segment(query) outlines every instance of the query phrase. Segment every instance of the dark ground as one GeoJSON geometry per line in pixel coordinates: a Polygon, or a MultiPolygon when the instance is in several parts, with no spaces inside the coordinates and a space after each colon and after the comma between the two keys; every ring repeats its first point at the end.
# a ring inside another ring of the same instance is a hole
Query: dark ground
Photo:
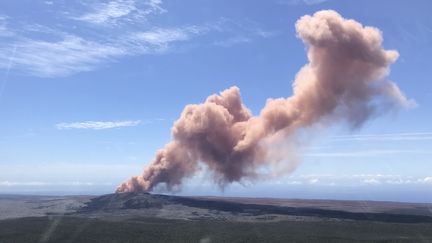
{"type": "Polygon", "coordinates": [[[12,219],[0,221],[0,243],[33,242],[102,242],[106,243],[115,242],[432,242],[432,224],[411,224],[356,221],[286,222],[256,222],[252,223],[238,222],[223,222],[204,220],[191,221],[150,218],[138,218],[118,221],[73,217],[39,217],[33,218],[12,219]]]}
{"type": "Polygon", "coordinates": [[[287,199],[247,198],[182,197],[141,193],[125,193],[123,194],[111,194],[95,197],[80,197],[4,196],[0,198],[0,243],[55,242],[85,243],[90,242],[197,242],[201,243],[220,242],[372,242],[432,242],[432,204],[399,203],[391,202],[313,200],[287,199]]]}

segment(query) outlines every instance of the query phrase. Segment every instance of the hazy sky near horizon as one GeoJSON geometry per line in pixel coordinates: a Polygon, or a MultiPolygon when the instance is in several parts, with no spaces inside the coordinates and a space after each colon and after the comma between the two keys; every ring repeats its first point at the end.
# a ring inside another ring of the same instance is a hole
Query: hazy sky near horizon
{"type": "MultiPolygon", "coordinates": [[[[306,142],[296,170],[290,175],[254,183],[245,182],[245,187],[234,185],[222,193],[234,195],[264,195],[286,197],[305,194],[290,194],[284,189],[296,188],[303,193],[311,191],[308,197],[314,197],[317,188],[334,191],[355,191],[345,197],[377,199],[409,200],[408,192],[422,194],[432,189],[432,108],[431,56],[432,32],[431,1],[410,1],[396,0],[371,1],[314,0],[224,1],[173,0],[49,1],[16,0],[0,2],[0,193],[48,193],[52,192],[73,193],[103,193],[113,191],[118,184],[132,175],[139,174],[158,149],[170,140],[170,128],[186,104],[202,102],[207,96],[235,85],[240,88],[244,102],[256,115],[263,106],[267,98],[287,97],[292,94],[292,81],[299,70],[307,61],[304,44],[296,36],[294,24],[299,17],[324,9],[332,9],[365,25],[377,27],[383,32],[385,49],[396,49],[400,54],[398,61],[391,66],[390,79],[398,84],[407,97],[416,101],[417,107],[370,120],[362,129],[350,131],[342,125],[336,125],[328,131],[319,131],[306,142]],[[388,198],[368,196],[368,192],[387,191],[393,193],[388,198]]],[[[185,194],[221,194],[218,188],[211,185],[205,172],[187,181],[183,189],[185,194]]],[[[432,200],[420,197],[419,201],[432,200]]]]}

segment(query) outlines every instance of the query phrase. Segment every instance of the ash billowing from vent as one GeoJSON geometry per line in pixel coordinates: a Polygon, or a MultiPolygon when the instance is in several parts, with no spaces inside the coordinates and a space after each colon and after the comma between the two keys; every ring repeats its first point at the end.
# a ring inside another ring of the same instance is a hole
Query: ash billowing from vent
{"type": "Polygon", "coordinates": [[[199,162],[204,163],[214,176],[215,182],[223,186],[229,183],[258,177],[257,170],[263,166],[270,166],[283,159],[290,158],[296,153],[286,154],[286,149],[274,145],[281,141],[296,141],[297,133],[315,127],[326,127],[337,122],[347,122],[351,128],[358,128],[372,116],[379,115],[398,107],[410,106],[412,101],[407,100],[396,84],[385,78],[389,71],[389,67],[398,57],[398,51],[383,49],[381,32],[376,28],[364,26],[353,20],[343,18],[336,11],[327,10],[318,12],[311,16],[307,15],[300,18],[296,24],[297,36],[305,43],[309,62],[297,74],[293,84],[293,96],[286,98],[269,99],[258,116],[253,116],[241,101],[239,88],[233,86],[217,95],[209,96],[204,103],[187,105],[172,129],[173,140],[158,151],[155,158],[142,174],[131,178],[117,188],[117,192],[130,192],[151,191],[157,184],[164,184],[170,189],[181,184],[182,180],[193,175],[199,168],[199,162]]]}

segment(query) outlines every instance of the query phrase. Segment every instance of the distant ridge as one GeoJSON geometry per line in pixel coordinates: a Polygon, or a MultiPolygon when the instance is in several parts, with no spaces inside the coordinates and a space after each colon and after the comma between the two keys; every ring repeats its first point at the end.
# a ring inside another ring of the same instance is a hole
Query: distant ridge
{"type": "MultiPolygon", "coordinates": [[[[230,197],[229,201],[224,198],[206,198],[175,196],[144,193],[114,193],[93,198],[83,207],[79,211],[79,213],[86,214],[90,214],[96,212],[106,212],[106,213],[132,209],[136,210],[143,209],[160,209],[165,206],[174,205],[180,205],[192,208],[205,209],[215,212],[228,212],[234,214],[246,214],[255,216],[266,215],[284,215],[308,217],[314,217],[328,219],[354,220],[399,223],[432,223],[432,217],[427,215],[409,214],[409,212],[399,213],[395,210],[387,212],[355,212],[342,210],[326,209],[318,207],[288,206],[279,206],[272,203],[267,204],[261,203],[253,203],[251,199],[246,203],[240,200],[236,201],[230,197]]],[[[313,200],[302,200],[306,202],[313,200]]]]}

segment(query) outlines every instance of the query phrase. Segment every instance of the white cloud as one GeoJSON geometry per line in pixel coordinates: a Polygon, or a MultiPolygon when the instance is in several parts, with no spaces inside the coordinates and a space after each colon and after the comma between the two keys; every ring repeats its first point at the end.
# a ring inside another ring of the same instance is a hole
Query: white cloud
{"type": "Polygon", "coordinates": [[[319,179],[317,178],[313,178],[309,179],[308,183],[311,184],[315,184],[319,182],[319,179]]]}
{"type": "Polygon", "coordinates": [[[170,43],[189,40],[192,36],[196,35],[201,34],[204,30],[196,26],[187,26],[180,28],[155,28],[148,31],[136,32],[130,35],[126,38],[127,42],[133,46],[140,47],[144,47],[144,51],[151,47],[153,51],[157,50],[159,51],[166,50],[170,43]]]}
{"type": "Polygon", "coordinates": [[[422,182],[423,180],[423,182],[428,184],[432,184],[432,176],[431,177],[427,177],[423,178],[422,182]]]}
{"type": "Polygon", "coordinates": [[[304,183],[302,181],[294,180],[292,181],[288,181],[287,184],[292,185],[301,185],[304,183]]]}
{"type": "Polygon", "coordinates": [[[102,64],[124,56],[129,56],[167,52],[174,43],[188,40],[202,31],[197,27],[191,26],[186,27],[172,28],[156,28],[152,30],[143,32],[136,32],[120,38],[105,42],[99,41],[90,41],[74,35],[63,35],[59,41],[49,41],[26,39],[22,39],[14,43],[0,45],[0,67],[6,69],[13,51],[16,45],[17,50],[14,54],[12,67],[18,69],[23,70],[35,76],[44,77],[57,77],[65,76],[79,72],[90,71],[102,64]]]}
{"type": "Polygon", "coordinates": [[[378,180],[374,178],[369,178],[371,179],[367,179],[363,180],[364,183],[369,184],[373,184],[375,185],[380,184],[382,183],[378,180]]]}
{"type": "Polygon", "coordinates": [[[78,20],[80,20],[98,24],[107,22],[111,20],[116,19],[120,17],[125,16],[136,9],[134,1],[111,1],[111,2],[99,5],[94,9],[95,11],[76,18],[78,20]]]}
{"type": "MultiPolygon", "coordinates": [[[[105,60],[125,54],[124,50],[120,48],[96,42],[88,41],[76,36],[68,35],[61,40],[54,42],[24,39],[14,44],[17,49],[13,59],[13,67],[20,69],[25,70],[34,75],[43,77],[64,76],[72,73],[92,70],[96,65],[105,60]]],[[[10,53],[10,47],[0,47],[0,59],[4,69],[7,60],[12,53],[10,53]]]]}
{"type": "Polygon", "coordinates": [[[108,129],[123,127],[130,127],[139,125],[141,121],[137,120],[138,121],[88,121],[82,122],[66,123],[62,123],[56,124],[56,128],[61,130],[66,129],[91,129],[95,130],[108,129]]]}
{"type": "Polygon", "coordinates": [[[34,181],[30,182],[22,182],[4,181],[0,181],[0,186],[43,186],[48,184],[45,182],[34,181]]]}
{"type": "Polygon", "coordinates": [[[68,76],[76,73],[94,70],[104,64],[110,63],[126,56],[134,56],[158,54],[166,54],[178,47],[181,42],[189,41],[198,36],[205,34],[216,33],[207,44],[217,44],[223,46],[227,46],[251,41],[256,38],[268,38],[274,33],[265,31],[253,24],[244,24],[226,19],[210,23],[203,23],[199,25],[156,27],[146,21],[149,14],[158,14],[166,12],[162,7],[162,0],[112,0],[106,2],[98,1],[84,2],[77,5],[87,7],[87,12],[76,15],[77,7],[68,9],[63,12],[57,11],[61,16],[55,15],[55,19],[62,20],[57,24],[53,25],[41,24],[36,21],[29,23],[18,22],[0,15],[0,37],[5,37],[0,44],[0,69],[18,70],[21,74],[47,78],[68,76]],[[222,41],[214,41],[214,39],[222,39],[222,41]],[[13,55],[13,63],[9,64],[13,55]],[[16,53],[12,52],[16,47],[16,53]],[[64,23],[62,18],[66,18],[64,23]]]}
{"type": "Polygon", "coordinates": [[[395,186],[396,185],[432,185],[432,177],[430,176],[423,177],[419,176],[411,176],[391,174],[343,174],[339,175],[323,174],[304,174],[300,175],[294,175],[289,177],[286,181],[279,184],[296,185],[304,185],[311,184],[325,186],[333,186],[337,185],[342,186],[357,186],[366,185],[370,186],[389,185],[395,186]]]}
{"type": "Polygon", "coordinates": [[[133,19],[140,19],[145,17],[150,14],[156,13],[160,13],[167,12],[161,7],[162,1],[158,0],[141,1],[143,6],[137,7],[139,1],[131,0],[114,0],[107,3],[101,3],[99,2],[91,6],[91,11],[83,15],[77,17],[73,17],[73,19],[83,21],[94,24],[112,24],[117,23],[122,20],[129,21],[133,19]]]}

